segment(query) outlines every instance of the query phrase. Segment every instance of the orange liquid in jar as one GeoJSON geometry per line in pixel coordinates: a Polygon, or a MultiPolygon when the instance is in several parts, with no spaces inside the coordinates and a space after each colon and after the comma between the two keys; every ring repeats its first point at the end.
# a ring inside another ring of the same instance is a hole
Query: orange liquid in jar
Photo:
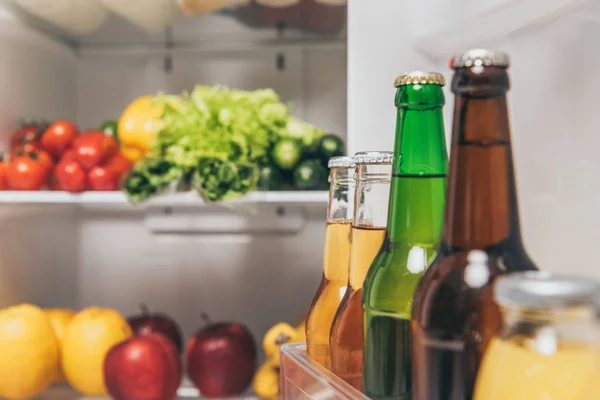
{"type": "Polygon", "coordinates": [[[323,278],[311,305],[307,319],[306,327],[307,351],[309,356],[327,368],[330,368],[330,356],[329,339],[332,322],[346,289],[348,281],[348,271],[350,251],[350,243],[351,223],[349,222],[329,223],[326,228],[323,268],[323,278]]]}
{"type": "Polygon", "coordinates": [[[494,337],[486,351],[476,382],[474,400],[590,400],[599,396],[600,390],[599,349],[589,345],[548,341],[544,344],[540,341],[534,346],[532,340],[520,342],[516,340],[505,341],[494,337]]]}

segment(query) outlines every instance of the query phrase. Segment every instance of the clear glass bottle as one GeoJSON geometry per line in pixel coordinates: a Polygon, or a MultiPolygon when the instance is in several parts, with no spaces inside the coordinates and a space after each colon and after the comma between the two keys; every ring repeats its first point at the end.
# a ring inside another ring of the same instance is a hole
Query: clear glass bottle
{"type": "Polygon", "coordinates": [[[475,400],[518,400],[522,399],[567,400],[586,400],[597,398],[600,391],[600,368],[600,327],[597,319],[598,299],[600,284],[591,280],[572,276],[553,275],[546,272],[526,272],[512,274],[498,278],[495,288],[495,296],[503,314],[503,326],[492,340],[484,356],[475,387],[475,400]]]}
{"type": "Polygon", "coordinates": [[[330,368],[330,360],[329,337],[332,322],[346,288],[348,280],[348,270],[350,251],[350,237],[354,206],[355,184],[355,164],[352,157],[335,157],[329,160],[330,176],[330,186],[324,249],[323,268],[323,277],[314,297],[307,317],[306,326],[307,350],[309,356],[327,368],[330,368]]]}
{"type": "Polygon", "coordinates": [[[363,351],[363,342],[362,333],[363,321],[361,301],[363,284],[368,270],[381,247],[386,231],[393,152],[363,152],[355,154],[357,184],[355,198],[355,209],[352,227],[348,286],[331,328],[331,371],[357,389],[362,391],[363,351]]]}

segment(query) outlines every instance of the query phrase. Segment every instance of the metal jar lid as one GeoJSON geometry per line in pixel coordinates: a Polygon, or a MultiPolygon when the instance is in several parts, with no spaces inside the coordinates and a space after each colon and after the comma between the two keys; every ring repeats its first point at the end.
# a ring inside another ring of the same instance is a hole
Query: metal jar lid
{"type": "Polygon", "coordinates": [[[329,159],[328,164],[328,168],[354,168],[355,166],[354,158],[353,157],[345,156],[336,156],[338,157],[333,157],[329,159]]]}
{"type": "Polygon", "coordinates": [[[355,154],[353,158],[356,165],[373,164],[392,164],[394,155],[393,156],[393,152],[387,151],[368,151],[364,152],[359,152],[355,154]]]}
{"type": "Polygon", "coordinates": [[[435,84],[443,86],[445,85],[445,80],[444,76],[440,73],[434,72],[412,71],[413,72],[404,73],[400,75],[396,78],[394,82],[394,86],[397,87],[413,84],[435,84]]]}
{"type": "Polygon", "coordinates": [[[495,285],[495,293],[496,301],[502,306],[510,308],[529,308],[538,309],[563,308],[575,306],[597,305],[600,292],[600,283],[590,279],[568,275],[556,275],[546,272],[529,272],[515,273],[499,277],[495,285]]]}
{"type": "Polygon", "coordinates": [[[472,49],[462,54],[453,57],[450,63],[450,67],[454,69],[466,67],[479,66],[492,66],[506,68],[510,66],[510,60],[508,54],[500,52],[496,52],[485,49],[472,49]]]}

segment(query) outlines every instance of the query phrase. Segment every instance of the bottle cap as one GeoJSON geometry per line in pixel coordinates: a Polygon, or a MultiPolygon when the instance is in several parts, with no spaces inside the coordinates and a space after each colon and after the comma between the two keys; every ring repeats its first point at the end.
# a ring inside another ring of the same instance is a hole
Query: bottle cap
{"type": "Polygon", "coordinates": [[[508,54],[484,49],[472,49],[468,51],[453,57],[450,62],[450,68],[454,69],[466,67],[479,66],[492,66],[506,68],[510,66],[510,60],[508,54]]]}
{"type": "Polygon", "coordinates": [[[359,152],[355,154],[353,158],[356,165],[363,164],[392,164],[394,155],[393,152],[387,151],[369,151],[365,152],[359,152]]]}
{"type": "Polygon", "coordinates": [[[445,79],[443,75],[439,73],[435,72],[411,71],[413,72],[404,73],[400,75],[395,79],[394,83],[395,87],[414,84],[435,84],[443,86],[445,85],[445,79]]]}
{"type": "Polygon", "coordinates": [[[353,168],[355,167],[355,163],[353,157],[345,156],[336,156],[338,157],[333,157],[329,159],[328,164],[328,168],[353,168]]]}
{"type": "Polygon", "coordinates": [[[597,306],[600,292],[600,284],[594,280],[568,275],[556,275],[546,272],[529,272],[515,273],[500,277],[495,284],[495,296],[498,303],[503,306],[508,307],[538,308],[542,309],[589,305],[597,306]]]}

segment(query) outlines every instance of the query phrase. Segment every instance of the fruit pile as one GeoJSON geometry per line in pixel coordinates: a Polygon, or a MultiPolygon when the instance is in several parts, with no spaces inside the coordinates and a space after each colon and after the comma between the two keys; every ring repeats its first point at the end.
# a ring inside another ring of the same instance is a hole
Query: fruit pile
{"type": "Polygon", "coordinates": [[[119,189],[121,181],[132,165],[122,154],[115,138],[103,131],[90,131],[80,132],[76,125],[70,121],[60,120],[48,125],[44,123],[27,123],[15,131],[10,141],[10,151],[0,163],[0,190],[35,191],[46,188],[52,190],[63,190],[76,193],[88,190],[97,191],[113,191],[119,189]]]}
{"type": "Polygon", "coordinates": [[[256,395],[265,400],[278,400],[280,397],[280,349],[284,344],[302,342],[306,340],[305,324],[306,316],[303,316],[297,323],[295,328],[284,322],[278,323],[268,330],[263,339],[263,349],[267,359],[259,368],[253,380],[253,388],[256,395]]]}
{"type": "MultiPolygon", "coordinates": [[[[183,371],[180,354],[183,350],[183,338],[177,322],[165,315],[146,311],[127,320],[115,310],[91,307],[77,313],[66,309],[41,309],[32,305],[25,304],[0,310],[0,398],[8,400],[30,399],[39,395],[54,383],[66,382],[77,391],[89,397],[108,396],[116,400],[173,400],[181,383],[183,371]]],[[[204,316],[207,325],[188,341],[185,358],[188,376],[204,397],[230,397],[239,395],[247,389],[253,377],[256,363],[256,348],[253,337],[245,327],[236,323],[212,323],[204,316]]]]}

